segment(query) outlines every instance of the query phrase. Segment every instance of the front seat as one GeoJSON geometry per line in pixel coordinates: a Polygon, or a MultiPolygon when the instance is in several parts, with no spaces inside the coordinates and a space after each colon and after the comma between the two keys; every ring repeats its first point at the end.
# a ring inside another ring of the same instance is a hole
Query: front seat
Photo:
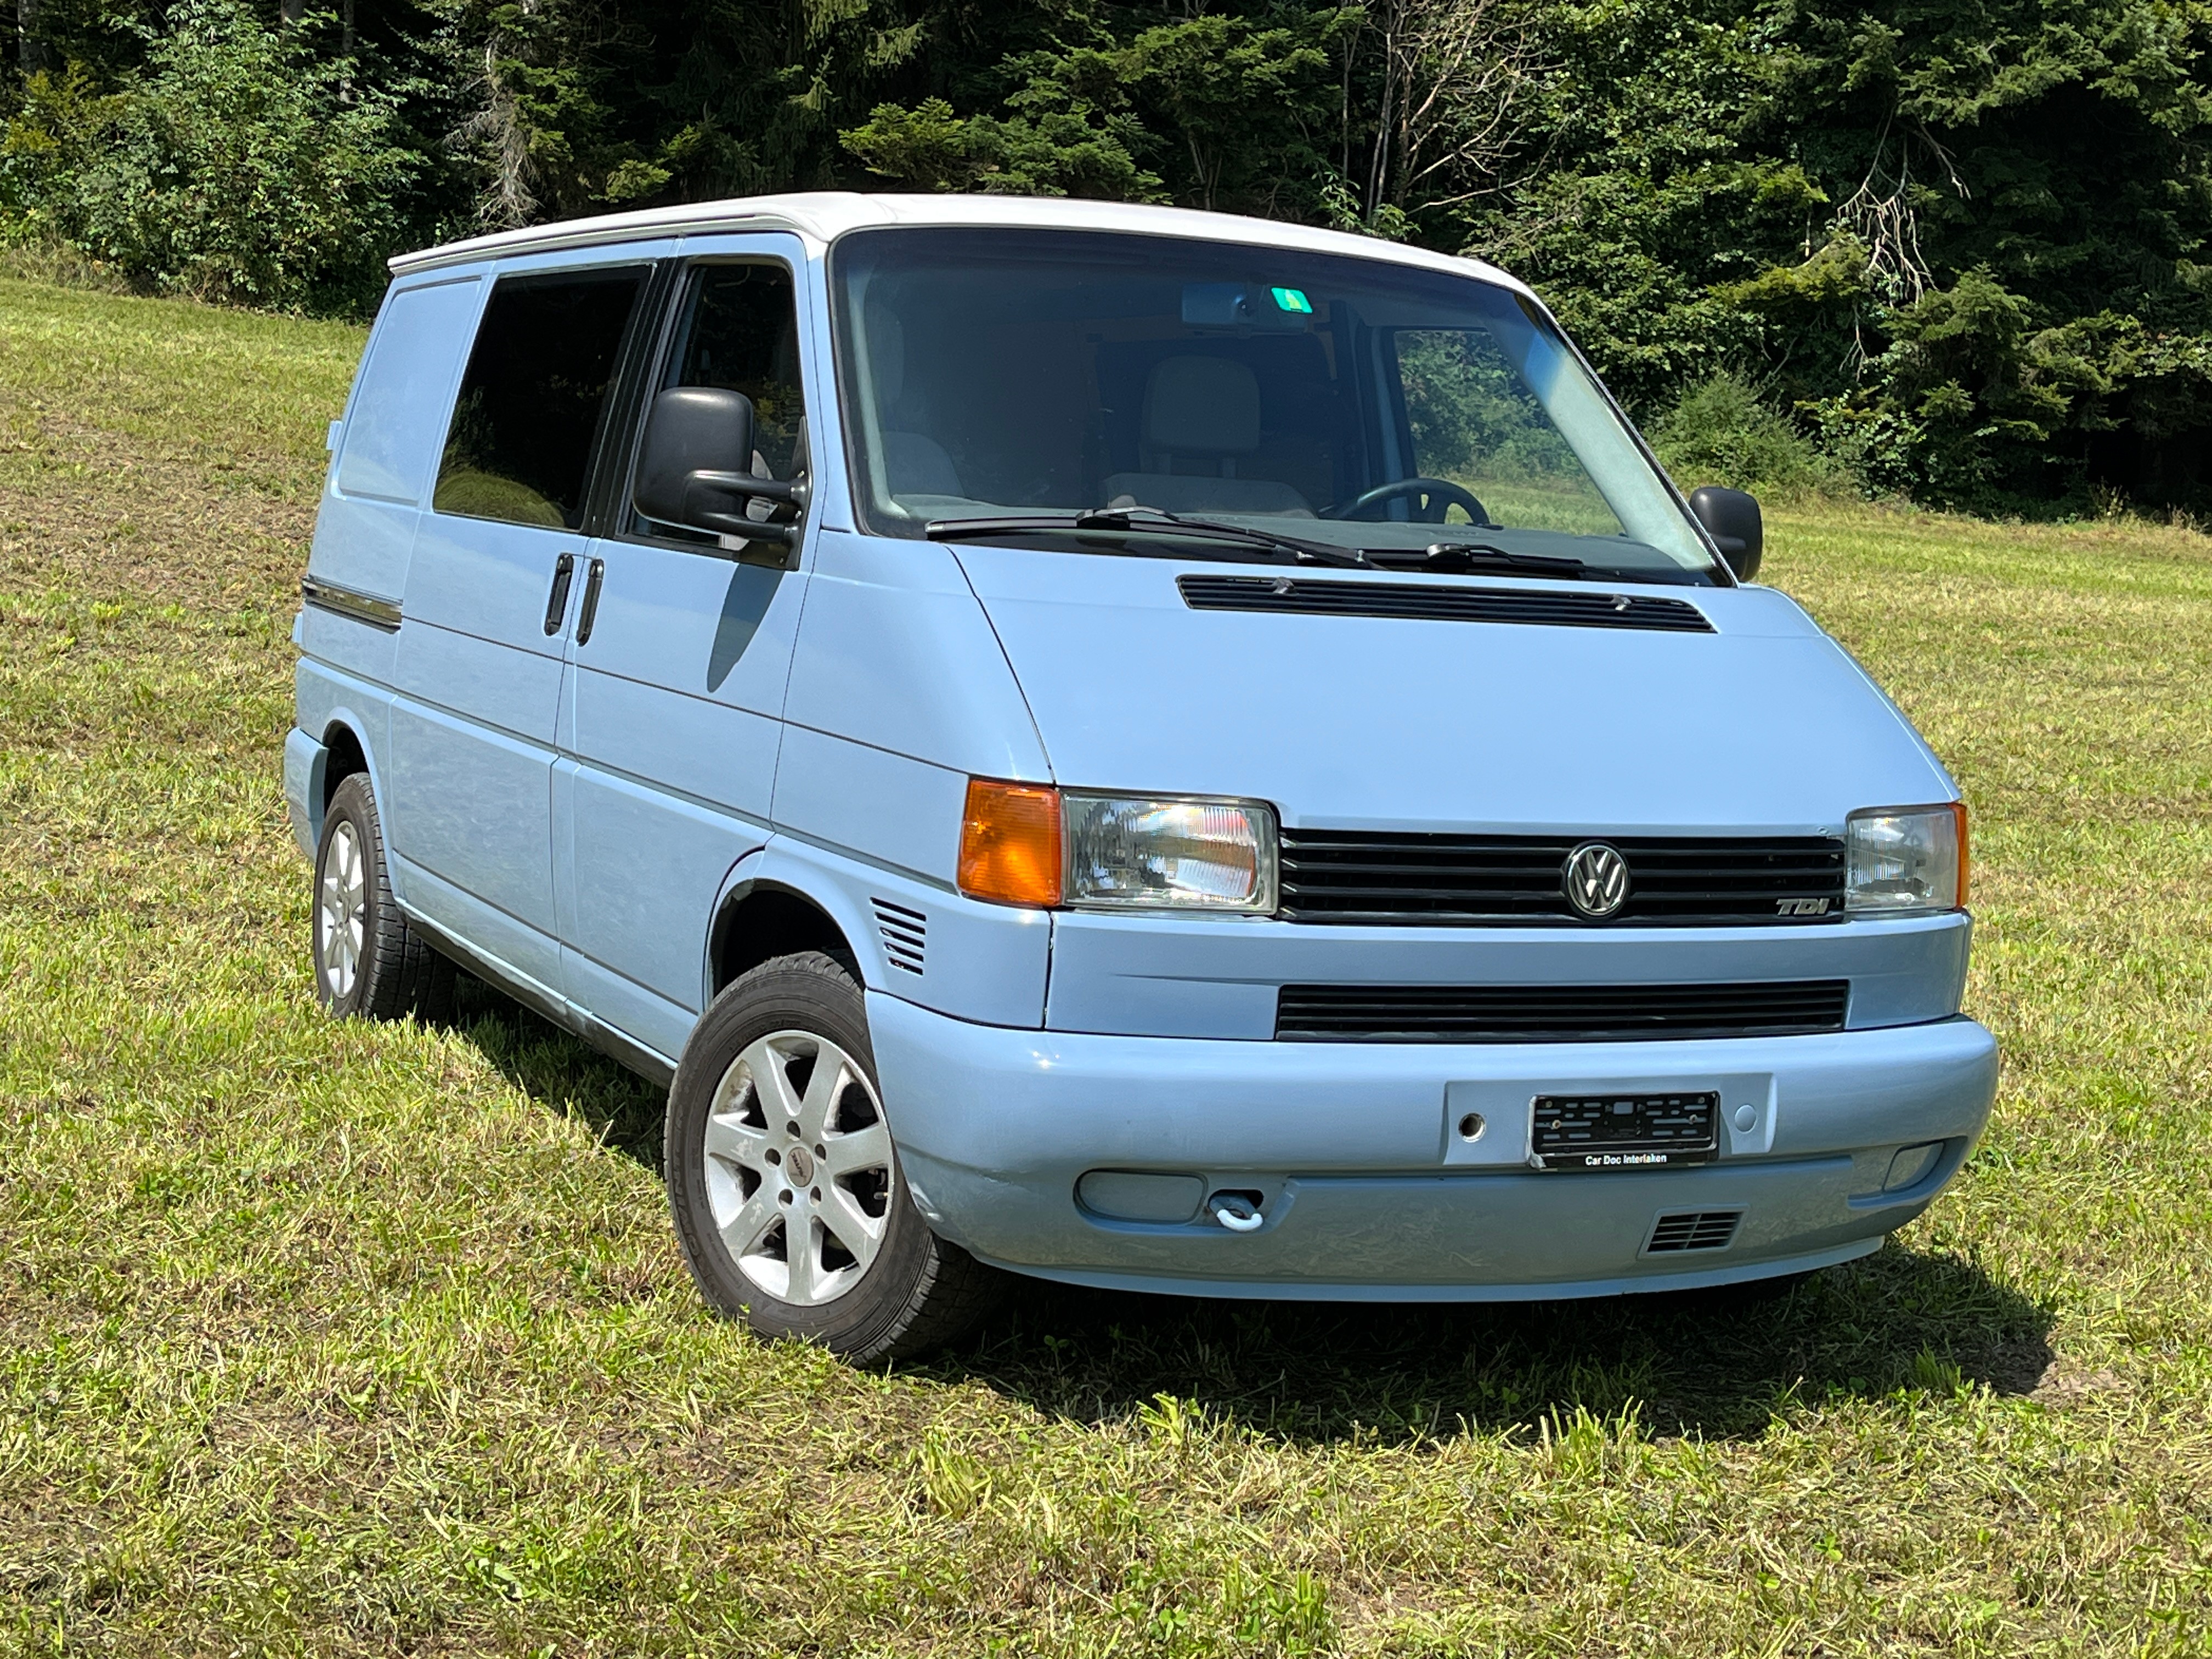
{"type": "Polygon", "coordinates": [[[1261,434],[1261,398],[1256,377],[1246,364],[1221,356],[1184,355],[1164,358],[1150,371],[1142,413],[1139,471],[1115,473],[1103,481],[1104,494],[1112,506],[1147,506],[1171,512],[1205,512],[1314,516],[1310,503],[1291,486],[1270,480],[1237,477],[1237,459],[1257,451],[1261,434]],[[1200,471],[1177,471],[1178,462],[1200,471]]]}
{"type": "Polygon", "coordinates": [[[878,309],[868,319],[877,408],[881,426],[886,486],[892,495],[965,497],[957,468],[943,446],[922,432],[895,428],[891,422],[911,413],[901,410],[906,356],[902,326],[896,314],[878,309]]]}

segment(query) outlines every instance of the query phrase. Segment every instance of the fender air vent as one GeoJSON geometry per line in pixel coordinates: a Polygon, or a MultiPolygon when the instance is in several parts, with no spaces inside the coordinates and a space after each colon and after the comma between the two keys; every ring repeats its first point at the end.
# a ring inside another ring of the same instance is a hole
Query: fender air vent
{"type": "Polygon", "coordinates": [[[925,971],[926,918],[922,913],[875,897],[872,902],[890,966],[920,976],[925,971]]]}
{"type": "Polygon", "coordinates": [[[1666,1213],[1659,1216],[1645,1249],[1645,1255],[1719,1250],[1729,1245],[1743,1212],[1741,1209],[1711,1211],[1690,1211],[1666,1213]]]}
{"type": "Polygon", "coordinates": [[[1703,612],[1685,600],[1652,596],[1438,585],[1426,581],[1391,583],[1326,579],[1190,574],[1177,579],[1185,603],[1192,609],[1707,633],[1715,631],[1703,612]]]}

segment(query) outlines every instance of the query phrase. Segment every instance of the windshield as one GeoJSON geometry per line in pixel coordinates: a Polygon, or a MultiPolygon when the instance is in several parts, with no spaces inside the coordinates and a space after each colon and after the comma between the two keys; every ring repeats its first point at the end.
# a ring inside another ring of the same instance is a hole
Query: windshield
{"type": "MultiPolygon", "coordinates": [[[[1437,542],[1580,563],[1591,573],[1680,583],[1724,580],[1680,505],[1587,371],[1539,308],[1500,285],[1378,260],[1129,234],[986,228],[860,232],[837,242],[831,256],[837,355],[862,518],[877,534],[953,533],[959,520],[1139,508],[1267,530],[1413,562],[1437,542]]],[[[1083,538],[1030,528],[1033,545],[1076,546],[1083,538]]]]}

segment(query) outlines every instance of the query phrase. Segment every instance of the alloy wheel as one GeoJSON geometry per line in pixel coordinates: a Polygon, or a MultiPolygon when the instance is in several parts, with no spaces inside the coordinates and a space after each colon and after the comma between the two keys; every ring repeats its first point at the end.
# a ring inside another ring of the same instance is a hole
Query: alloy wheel
{"type": "Polygon", "coordinates": [[[317,902],[315,939],[318,957],[331,994],[340,1000],[350,994],[355,985],[364,944],[367,916],[367,871],[360,836],[352,823],[342,818],[332,829],[317,902]]]}
{"type": "Polygon", "coordinates": [[[834,1301],[855,1286],[875,1258],[884,1237],[893,1185],[892,1145],[874,1089],[859,1063],[835,1042],[810,1032],[784,1030],[757,1039],[743,1051],[718,1084],[705,1129],[706,1182],[714,1223],[722,1244],[748,1281],[783,1303],[811,1308],[834,1301]]]}

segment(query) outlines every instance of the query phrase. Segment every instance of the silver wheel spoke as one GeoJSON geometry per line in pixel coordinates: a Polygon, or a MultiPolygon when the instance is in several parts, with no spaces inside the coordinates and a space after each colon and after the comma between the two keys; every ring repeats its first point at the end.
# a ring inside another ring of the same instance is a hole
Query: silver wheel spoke
{"type": "Polygon", "coordinates": [[[729,1115],[710,1115],[706,1127],[705,1150],[708,1156],[766,1175],[770,1170],[763,1155],[769,1143],[766,1133],[729,1115]]]}
{"type": "Polygon", "coordinates": [[[785,1047],[793,1033],[778,1033],[755,1042],[746,1048],[738,1063],[748,1072],[772,1134],[797,1115],[800,1104],[790,1085],[787,1067],[791,1058],[785,1047]]]}
{"type": "Polygon", "coordinates": [[[767,1233],[784,1213],[777,1202],[773,1184],[764,1182],[718,1231],[726,1249],[743,1265],[746,1257],[757,1255],[767,1233]]]}
{"type": "Polygon", "coordinates": [[[794,1213],[787,1221],[785,1231],[787,1278],[784,1300],[805,1306],[821,1299],[820,1272],[817,1258],[819,1246],[809,1216],[794,1213]]]}
{"type": "Polygon", "coordinates": [[[868,1216],[851,1193],[834,1185],[825,1188],[819,1213],[823,1224],[854,1257],[860,1271],[864,1273],[874,1257],[884,1230],[884,1219],[868,1216]]]}
{"type": "Polygon", "coordinates": [[[803,1098],[797,1108],[797,1120],[803,1133],[811,1142],[823,1135],[830,1115],[846,1086],[854,1079],[854,1070],[842,1052],[826,1043],[820,1046],[803,1098]]]}
{"type": "Polygon", "coordinates": [[[846,1133],[832,1133],[821,1143],[826,1151],[821,1165],[830,1175],[842,1176],[873,1169],[887,1169],[890,1162],[890,1139],[881,1121],[846,1133]]]}

